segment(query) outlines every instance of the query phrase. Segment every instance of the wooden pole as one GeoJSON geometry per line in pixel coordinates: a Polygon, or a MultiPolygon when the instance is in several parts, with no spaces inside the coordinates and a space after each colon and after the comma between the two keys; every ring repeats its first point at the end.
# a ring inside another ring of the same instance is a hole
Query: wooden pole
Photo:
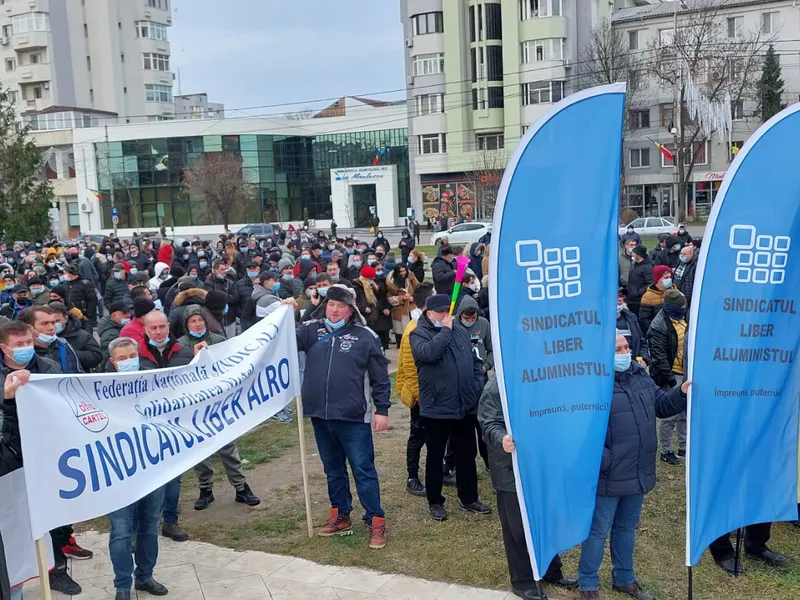
{"type": "Polygon", "coordinates": [[[51,590],[49,584],[49,570],[47,562],[47,544],[49,541],[49,536],[37,539],[35,543],[40,583],[41,597],[42,600],[52,600],[51,590]]]}
{"type": "Polygon", "coordinates": [[[306,461],[304,418],[302,402],[302,397],[296,397],[298,425],[300,446],[301,469],[307,521],[309,539],[313,539],[314,536],[310,494],[306,461]]]}

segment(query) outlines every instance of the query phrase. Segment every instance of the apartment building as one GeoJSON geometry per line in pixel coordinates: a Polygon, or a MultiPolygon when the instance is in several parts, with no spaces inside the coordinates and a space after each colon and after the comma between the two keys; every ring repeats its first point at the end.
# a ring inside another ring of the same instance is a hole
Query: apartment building
{"type": "Polygon", "coordinates": [[[209,102],[207,93],[205,93],[175,96],[175,118],[180,120],[193,119],[220,118],[224,117],[224,105],[220,103],[209,102]]]}
{"type": "Polygon", "coordinates": [[[613,11],[613,0],[401,0],[406,61],[412,206],[418,217],[438,219],[442,214],[451,219],[490,217],[481,196],[481,186],[497,187],[497,171],[505,166],[509,155],[528,126],[556,102],[580,87],[577,65],[594,26],[613,11]]]}
{"type": "Polygon", "coordinates": [[[173,76],[170,66],[169,28],[172,23],[169,0],[0,0],[0,84],[10,89],[21,113],[40,112],[53,106],[74,107],[116,113],[122,123],[174,119],[173,76]]]}
{"type": "MultiPolygon", "coordinates": [[[[625,134],[623,207],[632,209],[642,216],[669,216],[673,214],[678,179],[676,166],[661,155],[651,140],[657,140],[675,153],[677,122],[673,89],[658,84],[650,78],[635,95],[635,105],[630,107],[629,127],[625,134]]],[[[771,43],[779,56],[785,84],[783,102],[788,105],[797,101],[800,90],[800,7],[795,0],[726,0],[717,14],[719,38],[713,41],[720,46],[735,44],[737,39],[752,39],[757,36],[764,48],[771,43]]],[[[686,151],[684,162],[690,161],[690,151],[694,156],[694,166],[687,192],[689,215],[696,218],[706,218],[736,152],[762,123],[758,110],[758,101],[750,94],[731,105],[732,131],[722,139],[716,134],[686,151]]],[[[641,53],[673,35],[676,7],[678,29],[692,23],[692,11],[698,3],[688,0],[678,4],[674,2],[637,2],[635,6],[618,9],[612,17],[613,28],[623,35],[631,53],[641,53]]],[[[756,80],[761,75],[760,66],[746,76],[756,80]]],[[[697,79],[701,88],[707,73],[697,73],[697,79]]]]}

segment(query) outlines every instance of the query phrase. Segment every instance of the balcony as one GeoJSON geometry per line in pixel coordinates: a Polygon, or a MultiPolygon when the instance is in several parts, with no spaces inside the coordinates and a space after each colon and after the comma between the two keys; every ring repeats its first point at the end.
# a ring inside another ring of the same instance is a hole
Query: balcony
{"type": "Polygon", "coordinates": [[[38,63],[36,64],[18,66],[17,71],[17,75],[20,84],[39,82],[49,82],[52,78],[51,63],[38,63]]]}
{"type": "Polygon", "coordinates": [[[50,33],[45,31],[39,31],[20,34],[14,34],[12,40],[13,47],[15,51],[23,51],[48,47],[50,39],[50,33]]]}
{"type": "Polygon", "coordinates": [[[153,53],[169,55],[171,54],[169,41],[160,40],[148,38],[136,38],[140,45],[140,50],[144,53],[153,53]]]}

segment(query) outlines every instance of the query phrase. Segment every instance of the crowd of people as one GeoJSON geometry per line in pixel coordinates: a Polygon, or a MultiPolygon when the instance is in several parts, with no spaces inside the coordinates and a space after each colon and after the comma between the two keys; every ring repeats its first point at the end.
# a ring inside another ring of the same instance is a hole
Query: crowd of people
{"type": "MultiPolygon", "coordinates": [[[[432,520],[448,520],[443,485],[456,487],[459,509],[486,516],[493,508],[478,497],[477,456],[492,474],[513,592],[528,600],[546,599],[534,581],[524,537],[511,460],[515,444],[506,431],[494,369],[489,319],[488,269],[491,235],[467,247],[451,246],[445,236],[430,263],[417,246],[413,228],[392,245],[378,228],[372,242],[294,228],[267,238],[223,236],[215,243],[196,238],[175,246],[170,239],[109,239],[63,244],[38,241],[0,245],[0,383],[4,391],[0,427],[0,475],[21,467],[23,459],[16,413],[16,391],[35,373],[133,372],[187,365],[202,349],[240,334],[280,307],[290,305],[296,318],[304,414],[310,418],[326,477],[331,507],[321,538],[351,531],[353,503],[347,465],[353,473],[371,549],[385,548],[388,539],[372,437],[389,426],[390,388],[387,348],[397,346],[397,396],[410,410],[410,432],[407,447],[407,493],[426,499],[432,520]],[[470,258],[453,315],[449,313],[459,254],[470,258]],[[428,448],[424,471],[419,470],[422,447],[428,448]]],[[[639,586],[633,571],[633,547],[644,495],[655,486],[657,416],[661,461],[678,465],[685,455],[685,349],[687,308],[691,302],[698,243],[682,229],[648,253],[631,229],[621,239],[614,393],[590,537],[583,544],[577,579],[565,576],[557,556],[543,578],[549,584],[580,590],[581,598],[599,598],[599,570],[606,538],[611,535],[615,588],[634,598],[654,598],[639,586]],[[672,435],[678,430],[678,451],[674,454],[672,435]]],[[[111,514],[109,548],[118,600],[129,600],[132,588],[155,596],[169,593],[152,575],[158,556],[158,533],[179,542],[189,539],[179,522],[180,476],[138,501],[111,514]]],[[[93,553],[78,544],[69,525],[51,532],[55,562],[49,587],[73,596],[82,590],[67,572],[67,558],[90,559],[93,553]]],[[[261,502],[247,483],[236,441],[218,451],[237,502],[251,507],[261,502]]],[[[786,564],[787,558],[768,549],[769,525],[747,530],[746,551],[772,565],[786,564]]],[[[195,466],[199,488],[194,508],[201,511],[214,501],[212,462],[208,459],[195,466]]],[[[718,564],[730,571],[733,561],[726,535],[711,549],[718,564]]],[[[275,417],[281,422],[293,420],[288,408],[275,417]]],[[[22,599],[21,588],[14,588],[10,598],[22,599]]]]}

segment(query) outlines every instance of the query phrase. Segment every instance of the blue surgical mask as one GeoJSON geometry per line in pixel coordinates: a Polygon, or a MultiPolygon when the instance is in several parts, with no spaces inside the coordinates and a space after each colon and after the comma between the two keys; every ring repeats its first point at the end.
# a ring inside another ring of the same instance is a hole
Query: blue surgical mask
{"type": "Polygon", "coordinates": [[[346,252],[349,255],[353,255],[355,251],[355,249],[353,248],[348,248],[347,247],[346,252]]]}
{"type": "Polygon", "coordinates": [[[469,328],[473,327],[476,324],[477,320],[472,322],[465,320],[463,319],[464,318],[460,319],[462,324],[466,327],[469,328]]]}
{"type": "Polygon", "coordinates": [[[64,275],[60,275],[59,278],[59,282],[63,282],[62,283],[66,281],[66,277],[64,275]]]}
{"type": "Polygon", "coordinates": [[[332,275],[331,278],[334,282],[338,281],[340,277],[337,273],[336,275],[332,275]]]}
{"type": "Polygon", "coordinates": [[[681,247],[681,245],[680,244],[676,244],[671,248],[675,251],[680,251],[681,247]]]}
{"type": "Polygon", "coordinates": [[[55,280],[50,280],[49,283],[51,288],[56,286],[61,282],[57,279],[53,279],[55,280]]]}
{"type": "Polygon", "coordinates": [[[199,261],[199,265],[201,268],[205,268],[208,266],[208,262],[206,261],[199,261]]]}
{"type": "Polygon", "coordinates": [[[150,345],[151,345],[157,348],[162,348],[168,344],[169,342],[169,337],[167,337],[161,342],[156,342],[155,340],[151,339],[149,341],[150,345]]]}
{"type": "Polygon", "coordinates": [[[257,278],[259,274],[259,272],[257,271],[248,271],[247,274],[248,278],[253,279],[257,278]]]}
{"type": "Polygon", "coordinates": [[[41,333],[37,337],[38,341],[43,344],[48,345],[57,340],[57,335],[49,335],[41,333]]]}
{"type": "Polygon", "coordinates": [[[687,257],[684,255],[680,255],[679,258],[679,262],[684,263],[688,262],[687,261],[687,257]]]}
{"type": "Polygon", "coordinates": [[[62,334],[65,328],[65,324],[61,323],[57,323],[55,327],[56,334],[62,334]]]}
{"type": "Polygon", "coordinates": [[[326,297],[327,295],[328,288],[326,287],[322,288],[317,288],[318,293],[323,297],[326,297]]]}
{"type": "Polygon", "coordinates": [[[220,273],[216,274],[216,278],[219,280],[225,280],[226,276],[225,274],[218,274],[220,273]]]}
{"type": "Polygon", "coordinates": [[[617,305],[616,309],[617,311],[618,316],[622,311],[624,307],[621,305],[617,305]]]}
{"type": "Polygon", "coordinates": [[[624,372],[630,369],[631,363],[631,356],[630,352],[625,354],[615,354],[614,361],[614,370],[617,372],[624,372]]]}
{"type": "Polygon", "coordinates": [[[441,328],[443,327],[442,323],[437,321],[433,321],[433,324],[435,328],[441,328]]]}
{"type": "Polygon", "coordinates": [[[138,272],[138,268],[134,267],[131,267],[130,269],[130,273],[133,275],[137,274],[138,272]]]}
{"type": "Polygon", "coordinates": [[[341,320],[335,323],[331,322],[327,317],[324,320],[325,324],[330,328],[334,330],[337,330],[341,328],[346,324],[346,320],[344,319],[341,320]]]}
{"type": "Polygon", "coordinates": [[[227,315],[229,311],[229,306],[226,304],[223,310],[223,315],[227,315]]]}
{"type": "Polygon", "coordinates": [[[358,261],[353,261],[352,264],[354,267],[359,268],[362,266],[362,262],[360,260],[358,261]]]}
{"type": "Polygon", "coordinates": [[[199,257],[203,257],[207,255],[206,254],[205,251],[200,250],[197,252],[197,256],[199,257]]]}
{"type": "Polygon", "coordinates": [[[283,273],[282,278],[287,281],[291,281],[293,279],[293,275],[291,274],[284,274],[283,273]]]}
{"type": "Polygon", "coordinates": [[[199,339],[205,336],[208,330],[204,328],[201,332],[194,332],[190,330],[188,332],[191,336],[199,339]]]}
{"type": "Polygon", "coordinates": [[[196,274],[190,274],[190,277],[195,280],[198,279],[198,274],[194,273],[196,274]]]}
{"type": "Polygon", "coordinates": [[[306,294],[308,298],[312,298],[315,290],[309,288],[309,289],[306,290],[306,294]]]}
{"type": "Polygon", "coordinates": [[[673,282],[671,278],[670,278],[662,281],[662,286],[665,288],[663,289],[667,289],[671,287],[673,282]]]}
{"type": "Polygon", "coordinates": [[[129,318],[123,318],[120,323],[123,327],[129,323],[131,322],[131,318],[127,317],[129,318]]]}
{"type": "Polygon", "coordinates": [[[122,280],[123,276],[121,271],[115,271],[113,274],[114,278],[117,280],[122,280]]]}
{"type": "Polygon", "coordinates": [[[32,287],[31,289],[31,293],[35,295],[38,295],[40,294],[45,290],[41,287],[32,287]]]}
{"type": "Polygon", "coordinates": [[[32,360],[35,354],[34,346],[30,345],[32,346],[18,347],[13,349],[13,359],[17,364],[26,365],[32,360]]]}
{"type": "Polygon", "coordinates": [[[47,264],[48,267],[51,268],[55,268],[56,264],[56,262],[54,261],[49,261],[47,264]]]}
{"type": "Polygon", "coordinates": [[[117,362],[117,372],[134,372],[139,371],[140,367],[139,357],[135,357],[133,358],[127,359],[117,362]]]}
{"type": "Polygon", "coordinates": [[[273,292],[277,292],[280,288],[281,287],[281,283],[279,282],[277,282],[273,285],[272,290],[273,292]]]}
{"type": "Polygon", "coordinates": [[[477,291],[478,287],[477,284],[471,284],[467,286],[470,290],[475,291],[477,291]]]}
{"type": "Polygon", "coordinates": [[[369,266],[373,266],[375,265],[377,261],[374,259],[369,259],[368,258],[367,263],[369,266]]]}
{"type": "Polygon", "coordinates": [[[245,253],[248,251],[248,247],[246,246],[239,246],[240,252],[245,253]]]}

